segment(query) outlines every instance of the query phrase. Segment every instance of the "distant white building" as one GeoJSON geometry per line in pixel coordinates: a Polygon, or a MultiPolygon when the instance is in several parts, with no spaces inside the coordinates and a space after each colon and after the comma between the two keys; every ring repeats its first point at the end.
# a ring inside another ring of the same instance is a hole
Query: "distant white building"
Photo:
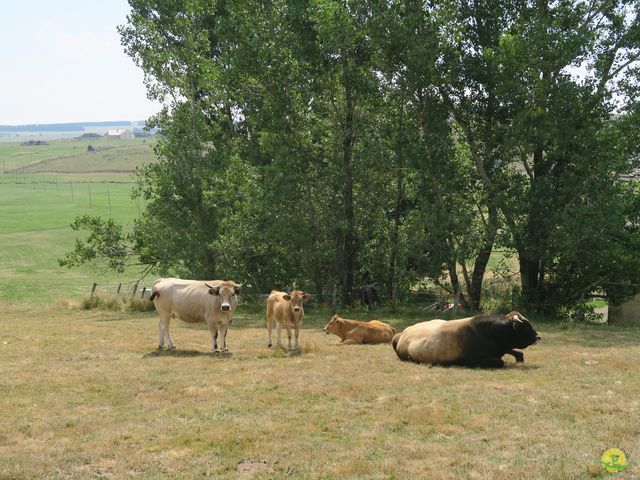
{"type": "Polygon", "coordinates": [[[111,129],[107,131],[106,137],[112,139],[131,140],[135,138],[135,136],[133,132],[127,129],[111,129]]]}

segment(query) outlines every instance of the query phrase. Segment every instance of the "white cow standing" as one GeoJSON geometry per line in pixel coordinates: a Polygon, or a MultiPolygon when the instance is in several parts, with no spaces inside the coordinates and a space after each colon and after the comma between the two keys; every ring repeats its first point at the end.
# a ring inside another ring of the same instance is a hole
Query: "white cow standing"
{"type": "Polygon", "coordinates": [[[211,351],[215,353],[228,351],[225,340],[228,327],[232,320],[238,302],[237,297],[242,292],[242,285],[231,281],[213,280],[209,281],[189,280],[174,278],[162,278],[154,282],[150,299],[154,302],[155,307],[160,316],[159,327],[159,349],[163,349],[166,336],[169,349],[176,349],[169,331],[170,322],[172,318],[178,318],[188,323],[196,323],[206,321],[210,332],[211,340],[211,351]],[[220,346],[217,345],[220,337],[220,346]]]}

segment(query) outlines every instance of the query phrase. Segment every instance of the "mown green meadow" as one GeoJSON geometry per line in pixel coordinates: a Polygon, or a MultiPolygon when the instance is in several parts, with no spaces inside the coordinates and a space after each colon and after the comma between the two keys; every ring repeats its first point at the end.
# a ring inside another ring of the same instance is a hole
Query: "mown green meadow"
{"type": "Polygon", "coordinates": [[[18,304],[49,305],[57,301],[76,301],[89,293],[93,282],[112,289],[122,282],[128,285],[135,280],[135,271],[120,277],[91,267],[72,270],[59,267],[57,259],[73,248],[78,233],[71,230],[69,225],[78,215],[87,214],[113,219],[130,226],[142,210],[142,204],[131,198],[136,166],[156,160],[149,139],[137,139],[132,141],[92,139],[78,140],[50,141],[48,145],[26,146],[10,143],[0,143],[0,160],[6,168],[0,182],[0,300],[18,304]],[[86,152],[89,144],[95,148],[96,152],[86,152]]]}

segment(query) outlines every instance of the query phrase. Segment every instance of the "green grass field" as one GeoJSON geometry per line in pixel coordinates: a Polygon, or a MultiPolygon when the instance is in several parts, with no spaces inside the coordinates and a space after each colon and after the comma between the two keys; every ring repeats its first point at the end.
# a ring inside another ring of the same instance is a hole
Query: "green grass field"
{"type": "MultiPolygon", "coordinates": [[[[589,478],[615,478],[605,473],[599,462],[605,449],[621,448],[634,463],[616,479],[638,478],[640,385],[637,369],[640,359],[640,330],[602,326],[575,326],[541,323],[535,325],[543,342],[525,350],[525,364],[515,364],[509,356],[504,370],[429,367],[399,361],[389,345],[339,346],[336,338],[320,331],[330,314],[309,310],[300,336],[301,353],[291,356],[276,348],[267,349],[263,315],[241,304],[227,338],[232,354],[225,356],[210,355],[208,330],[174,320],[171,328],[178,350],[157,352],[157,315],[26,308],[4,305],[0,334],[0,479],[318,479],[519,479],[575,480],[589,478]]],[[[385,315],[383,319],[400,329],[415,320],[385,315]]]]}
{"type": "Polygon", "coordinates": [[[33,172],[44,174],[50,174],[59,171],[66,173],[89,173],[102,170],[110,171],[125,170],[130,170],[142,161],[154,161],[155,157],[149,146],[153,144],[153,139],[149,137],[130,140],[93,139],[81,140],[65,140],[49,141],[47,145],[25,146],[19,143],[0,142],[0,165],[3,169],[3,182],[19,180],[22,173],[33,172]],[[87,152],[89,144],[94,148],[95,152],[87,152]],[[93,161],[93,168],[89,169],[85,166],[93,161]]]}
{"type": "Polygon", "coordinates": [[[128,141],[99,139],[52,141],[48,145],[28,146],[12,143],[0,143],[0,160],[5,168],[0,183],[0,282],[0,300],[18,304],[47,305],[60,300],[78,301],[89,293],[94,282],[98,283],[101,290],[108,288],[114,291],[122,281],[129,288],[135,280],[135,271],[119,276],[90,267],[71,270],[59,267],[57,260],[73,248],[78,233],[71,230],[69,225],[78,215],[87,214],[114,219],[128,226],[142,213],[143,205],[131,198],[136,166],[156,160],[151,148],[152,140],[147,138],[128,141]],[[89,144],[96,148],[96,152],[86,152],[89,144]]]}
{"type": "MultiPolygon", "coordinates": [[[[232,353],[222,357],[209,354],[209,335],[203,325],[190,326],[177,320],[171,324],[178,351],[157,352],[157,314],[81,310],[78,306],[97,282],[99,296],[112,297],[120,282],[127,293],[136,279],[134,272],[118,276],[89,267],[69,270],[58,266],[57,259],[73,248],[76,235],[68,226],[79,214],[112,217],[128,226],[144,209],[130,198],[135,166],[155,159],[148,142],[63,141],[32,147],[0,143],[0,160],[5,169],[0,181],[0,351],[0,480],[19,479],[332,479],[565,479],[609,478],[599,463],[605,449],[620,448],[631,458],[631,467],[614,478],[628,479],[640,477],[639,381],[640,329],[533,322],[544,341],[525,351],[525,364],[515,364],[509,356],[505,370],[430,367],[400,362],[389,345],[337,346],[337,338],[321,333],[331,314],[309,304],[301,337],[301,352],[295,356],[266,346],[263,306],[241,304],[227,339],[232,353]],[[98,150],[87,154],[89,143],[98,150]]],[[[416,311],[401,314],[379,311],[380,317],[398,330],[436,314],[416,311]]],[[[373,318],[362,312],[343,315],[363,320],[373,318]]]]}

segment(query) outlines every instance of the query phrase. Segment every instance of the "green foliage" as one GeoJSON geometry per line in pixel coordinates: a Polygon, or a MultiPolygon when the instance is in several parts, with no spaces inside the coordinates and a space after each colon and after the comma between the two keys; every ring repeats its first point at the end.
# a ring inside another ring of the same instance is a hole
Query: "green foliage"
{"type": "MultiPolygon", "coordinates": [[[[136,195],[146,201],[146,213],[128,234],[109,222],[84,217],[74,226],[91,232],[62,263],[70,265],[105,258],[112,269],[122,269],[131,253],[160,273],[203,278],[234,277],[261,292],[296,286],[327,295],[337,287],[345,305],[353,305],[360,289],[376,285],[387,301],[397,302],[416,282],[427,278],[452,292],[463,290],[463,300],[474,310],[482,307],[481,290],[495,246],[517,251],[524,301],[539,310],[555,310],[577,304],[592,290],[605,290],[618,302],[631,293],[638,282],[638,189],[618,183],[619,175],[638,167],[638,81],[633,75],[640,50],[638,11],[621,0],[596,5],[586,1],[514,2],[504,0],[416,2],[382,1],[226,2],[138,0],[120,31],[125,49],[144,70],[150,96],[166,106],[152,121],[164,134],[154,147],[161,160],[141,169],[136,195]],[[583,81],[570,72],[577,65],[590,69],[583,81]]],[[[491,305],[508,302],[498,294],[492,294],[491,305]]]]}
{"type": "Polygon", "coordinates": [[[109,268],[120,273],[124,271],[127,265],[127,259],[131,253],[127,242],[131,237],[124,233],[122,225],[111,219],[104,220],[100,217],[96,217],[86,214],[79,217],[70,225],[74,231],[88,230],[90,235],[84,240],[76,239],[75,249],[59,260],[60,266],[74,267],[89,262],[105,262],[109,268]]]}

